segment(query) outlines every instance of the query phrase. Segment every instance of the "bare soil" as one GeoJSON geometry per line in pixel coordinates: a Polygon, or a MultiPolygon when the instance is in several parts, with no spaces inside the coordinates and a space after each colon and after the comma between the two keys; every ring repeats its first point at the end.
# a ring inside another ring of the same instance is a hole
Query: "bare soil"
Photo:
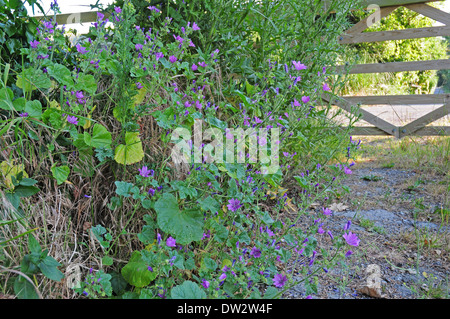
{"type": "MultiPolygon", "coordinates": [[[[404,170],[392,168],[381,168],[375,163],[358,167],[358,165],[352,167],[353,173],[344,182],[351,190],[349,194],[341,197],[336,203],[332,217],[327,220],[326,228],[330,230],[342,230],[348,220],[352,220],[351,231],[357,234],[361,241],[359,246],[346,262],[320,276],[317,294],[310,295],[314,299],[361,299],[380,298],[393,299],[450,298],[449,273],[450,231],[448,203],[448,185],[443,176],[422,173],[413,169],[404,170]],[[368,270],[379,269],[378,277],[379,289],[367,289],[373,286],[374,274],[368,270]]],[[[302,283],[284,293],[283,298],[290,299],[306,298],[302,283]]]]}

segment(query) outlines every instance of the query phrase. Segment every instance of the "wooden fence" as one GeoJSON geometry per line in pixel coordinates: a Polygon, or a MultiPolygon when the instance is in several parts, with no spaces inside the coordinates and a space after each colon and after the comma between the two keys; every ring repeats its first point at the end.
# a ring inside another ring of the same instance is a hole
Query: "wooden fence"
{"type": "MultiPolygon", "coordinates": [[[[409,135],[425,136],[450,135],[450,126],[426,126],[450,113],[450,94],[429,94],[366,96],[359,96],[334,98],[331,94],[324,94],[323,99],[326,103],[331,103],[351,113],[360,112],[363,120],[375,126],[357,127],[353,130],[353,135],[392,135],[399,138],[409,135]],[[427,104],[438,104],[442,106],[423,116],[403,126],[396,126],[382,119],[359,107],[359,105],[425,105],[427,104]]],[[[339,40],[341,44],[348,44],[420,38],[442,36],[450,36],[450,14],[426,4],[433,1],[407,0],[366,0],[366,5],[373,4],[380,6],[379,11],[367,17],[354,25],[342,35],[339,40]],[[386,17],[401,6],[445,24],[442,26],[405,29],[401,30],[370,32],[362,32],[370,26],[369,21],[374,18],[374,14],[379,14],[378,18],[386,17]]],[[[396,72],[450,69],[450,59],[443,60],[400,62],[355,65],[349,70],[349,74],[396,72]]],[[[344,67],[339,65],[338,69],[344,67]]]]}

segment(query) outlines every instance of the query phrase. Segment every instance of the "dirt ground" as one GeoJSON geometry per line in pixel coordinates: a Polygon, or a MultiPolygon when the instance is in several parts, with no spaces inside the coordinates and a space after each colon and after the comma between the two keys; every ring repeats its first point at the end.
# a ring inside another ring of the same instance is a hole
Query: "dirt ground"
{"type": "MultiPolygon", "coordinates": [[[[332,217],[327,220],[327,229],[341,231],[348,220],[353,221],[350,230],[358,235],[361,241],[354,254],[349,257],[347,262],[321,276],[317,294],[312,295],[312,299],[359,299],[382,298],[391,299],[450,298],[449,272],[450,232],[449,188],[448,175],[431,171],[423,172],[419,169],[411,168],[405,169],[383,164],[379,161],[368,161],[352,166],[353,173],[343,182],[351,189],[350,193],[341,197],[335,203],[332,217]]],[[[286,292],[282,297],[288,299],[305,298],[305,289],[301,284],[286,292]]]]}

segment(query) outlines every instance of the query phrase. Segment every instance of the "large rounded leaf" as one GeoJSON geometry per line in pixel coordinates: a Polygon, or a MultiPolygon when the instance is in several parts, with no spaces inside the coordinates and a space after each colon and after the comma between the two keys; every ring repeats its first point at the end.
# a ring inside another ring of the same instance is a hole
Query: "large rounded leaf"
{"type": "Polygon", "coordinates": [[[170,234],[175,238],[177,243],[182,244],[188,244],[194,241],[200,241],[203,235],[203,213],[197,210],[192,210],[180,211],[177,200],[171,193],[165,193],[155,204],[155,209],[157,213],[157,222],[160,228],[165,232],[170,234]]]}
{"type": "Polygon", "coordinates": [[[84,133],[84,142],[88,145],[97,148],[110,148],[112,141],[111,133],[103,126],[99,124],[96,123],[93,128],[92,137],[89,133],[85,132],[84,133]]]}
{"type": "Polygon", "coordinates": [[[121,272],[124,279],[130,284],[136,287],[142,288],[150,284],[156,277],[156,271],[150,271],[147,264],[143,259],[141,253],[138,251],[134,251],[127,265],[122,268],[121,272]]]}
{"type": "Polygon", "coordinates": [[[202,290],[201,290],[197,284],[191,281],[186,281],[181,285],[179,285],[173,288],[171,292],[171,297],[174,299],[205,299],[206,297],[206,293],[202,290]]]}
{"type": "Polygon", "coordinates": [[[115,152],[115,156],[114,158],[117,163],[127,165],[131,164],[136,163],[142,160],[144,156],[144,152],[142,147],[142,143],[139,137],[139,132],[126,132],[125,139],[125,145],[121,144],[116,147],[115,152]]]}

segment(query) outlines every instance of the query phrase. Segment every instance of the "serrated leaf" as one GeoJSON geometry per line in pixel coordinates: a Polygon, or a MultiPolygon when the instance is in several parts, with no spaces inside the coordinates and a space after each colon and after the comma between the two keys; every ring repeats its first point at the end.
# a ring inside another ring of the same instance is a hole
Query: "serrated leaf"
{"type": "Polygon", "coordinates": [[[53,166],[51,169],[53,177],[57,180],[57,184],[59,185],[65,182],[67,179],[70,173],[70,169],[68,166],[64,165],[65,166],[58,166],[60,167],[53,166]]]}
{"type": "Polygon", "coordinates": [[[51,76],[62,85],[66,85],[67,89],[72,89],[74,85],[74,83],[71,71],[66,67],[63,65],[55,63],[47,68],[49,76],[50,75],[51,76]]]}
{"type": "Polygon", "coordinates": [[[134,185],[131,183],[121,181],[117,181],[115,182],[116,188],[116,194],[118,194],[120,196],[129,197],[131,196],[130,193],[134,185]]]}
{"type": "Polygon", "coordinates": [[[24,111],[27,113],[29,117],[40,119],[42,115],[42,106],[40,102],[41,101],[35,100],[31,101],[28,101],[26,102],[24,111]]]}
{"type": "Polygon", "coordinates": [[[122,268],[121,272],[124,279],[130,284],[136,287],[141,288],[146,286],[150,284],[156,277],[156,272],[148,270],[148,265],[144,261],[140,252],[138,251],[134,251],[130,260],[126,266],[122,268]]]}
{"type": "Polygon", "coordinates": [[[111,266],[113,263],[113,259],[109,256],[103,256],[102,260],[102,264],[106,266],[111,266]]]}
{"type": "Polygon", "coordinates": [[[33,68],[26,68],[21,73],[17,75],[16,86],[22,89],[26,92],[30,92],[39,88],[42,89],[49,89],[52,85],[51,81],[45,73],[41,70],[37,70],[33,68]]]}
{"type": "Polygon", "coordinates": [[[126,132],[125,139],[125,145],[121,144],[117,146],[115,150],[115,154],[114,158],[117,163],[127,165],[131,164],[136,163],[142,160],[144,156],[144,152],[142,147],[142,143],[139,137],[139,132],[126,132]]]}
{"type": "Polygon", "coordinates": [[[206,197],[208,198],[202,199],[198,201],[201,207],[204,211],[209,211],[213,213],[220,210],[220,203],[212,197],[210,196],[206,197]]]}
{"type": "Polygon", "coordinates": [[[268,287],[263,297],[263,299],[271,299],[275,298],[275,296],[279,293],[278,289],[277,289],[273,287],[268,287]]]}
{"type": "Polygon", "coordinates": [[[86,132],[84,134],[84,140],[87,145],[97,148],[109,148],[112,142],[112,140],[111,133],[103,126],[99,124],[95,124],[93,128],[92,135],[92,136],[86,132]]]}
{"type": "Polygon", "coordinates": [[[91,94],[95,94],[97,90],[97,82],[94,76],[89,74],[79,74],[77,81],[76,88],[76,90],[81,91],[85,91],[91,94]]]}
{"type": "Polygon", "coordinates": [[[173,288],[171,292],[171,297],[174,299],[205,299],[206,297],[206,293],[195,283],[191,281],[187,280],[181,285],[179,285],[173,288]]]}
{"type": "Polygon", "coordinates": [[[179,244],[188,244],[192,242],[201,240],[203,233],[203,223],[204,225],[203,215],[199,210],[192,210],[180,211],[177,200],[171,193],[165,193],[155,204],[155,210],[157,213],[157,222],[161,230],[172,235],[179,244]]]}

